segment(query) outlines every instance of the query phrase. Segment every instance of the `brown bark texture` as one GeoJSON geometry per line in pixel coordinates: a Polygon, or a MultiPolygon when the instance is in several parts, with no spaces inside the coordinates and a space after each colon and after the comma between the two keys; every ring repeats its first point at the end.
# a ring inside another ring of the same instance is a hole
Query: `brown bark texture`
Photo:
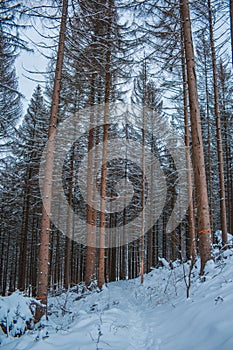
{"type": "Polygon", "coordinates": [[[180,4],[182,24],[184,37],[184,42],[186,61],[189,96],[191,127],[193,163],[194,171],[194,178],[196,190],[197,211],[198,221],[199,249],[201,260],[201,265],[200,274],[203,275],[205,266],[208,260],[212,259],[211,252],[211,233],[209,209],[205,167],[203,144],[200,111],[198,100],[196,76],[195,71],[195,63],[190,15],[189,6],[189,2],[186,0],[181,0],[180,4]]]}
{"type": "Polygon", "coordinates": [[[230,0],[230,22],[231,38],[231,43],[232,59],[232,66],[233,64],[233,0],[230,0]]]}
{"type": "MultiPolygon", "coordinates": [[[[104,148],[103,146],[102,161],[101,186],[101,200],[100,223],[99,253],[98,276],[98,286],[100,290],[105,282],[105,226],[106,194],[106,183],[107,169],[107,165],[106,161],[107,157],[108,127],[109,111],[109,107],[111,87],[111,70],[110,72],[111,54],[110,48],[109,46],[106,52],[105,77],[104,105],[104,125],[103,140],[104,148]]],[[[112,23],[112,4],[109,0],[108,23],[107,34],[109,41],[110,46],[110,35],[112,23]]]]}
{"type": "Polygon", "coordinates": [[[185,67],[185,55],[183,37],[183,32],[181,31],[182,35],[181,36],[182,43],[181,41],[182,49],[181,47],[182,63],[182,67],[183,89],[183,93],[184,115],[185,137],[186,155],[187,180],[188,193],[189,207],[188,217],[189,229],[189,247],[191,262],[191,268],[196,260],[196,240],[195,225],[194,206],[193,197],[192,174],[192,167],[190,151],[190,138],[189,133],[190,135],[188,108],[188,104],[187,81],[187,75],[185,67]]]}
{"type": "Polygon", "coordinates": [[[212,1],[208,0],[209,16],[209,27],[211,47],[212,61],[213,76],[214,88],[214,107],[216,122],[217,149],[218,155],[219,180],[220,192],[220,214],[222,234],[222,242],[223,246],[227,246],[227,227],[226,206],[225,182],[224,177],[224,165],[223,152],[222,139],[221,122],[219,106],[219,99],[218,78],[216,58],[216,54],[214,40],[213,18],[211,2],[212,1]]]}
{"type": "Polygon", "coordinates": [[[39,262],[37,298],[44,307],[38,305],[35,316],[35,322],[38,322],[47,311],[48,284],[49,266],[50,232],[50,218],[49,216],[51,208],[52,192],[52,182],[53,172],[54,156],[55,138],[57,125],[60,94],[63,62],[66,26],[68,5],[68,0],[63,0],[62,7],[62,14],[60,28],[58,49],[55,75],[53,91],[52,102],[50,117],[50,122],[48,135],[47,156],[46,154],[45,172],[43,186],[43,191],[42,195],[43,199],[42,217],[40,239],[39,262]]]}

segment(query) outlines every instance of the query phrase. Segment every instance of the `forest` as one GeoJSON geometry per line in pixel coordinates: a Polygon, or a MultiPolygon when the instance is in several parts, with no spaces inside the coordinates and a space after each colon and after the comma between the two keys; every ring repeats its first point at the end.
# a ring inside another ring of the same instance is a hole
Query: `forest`
{"type": "MultiPolygon", "coordinates": [[[[130,292],[139,293],[135,299],[136,304],[149,296],[150,275],[155,285],[158,276],[161,286],[159,297],[169,290],[172,279],[176,274],[180,276],[172,285],[189,299],[198,283],[208,283],[208,277],[216,263],[220,275],[233,255],[233,81],[233,0],[193,0],[51,0],[43,1],[21,0],[1,0],[0,5],[0,184],[0,337],[18,337],[33,329],[40,332],[55,313],[70,323],[68,308],[77,300],[81,302],[88,296],[94,311],[108,287],[117,295],[113,282],[125,288],[129,311],[128,319],[135,316],[130,314],[130,292]],[[16,61],[23,52],[31,53],[31,58],[41,54],[47,61],[46,71],[24,69],[23,73],[35,87],[27,108],[16,69],[16,61]],[[29,312],[29,316],[21,317],[23,326],[19,326],[19,312],[11,313],[12,325],[3,308],[9,298],[23,306],[23,313],[29,312]],[[60,298],[55,312],[54,298],[60,298]],[[35,41],[33,32],[40,38],[35,41]]],[[[138,344],[138,350],[171,349],[158,343],[138,344]]],[[[108,349],[101,342],[103,332],[99,326],[93,349],[108,349]]],[[[137,349],[133,335],[128,345],[111,345],[113,349],[137,349]]],[[[90,345],[80,344],[75,349],[92,349],[90,345]]],[[[215,348],[203,346],[206,350],[223,349],[221,344],[215,348]]],[[[223,296],[216,296],[216,305],[223,300],[223,296]]],[[[224,349],[232,349],[232,339],[224,349]]],[[[103,325],[100,312],[99,324],[103,325]]],[[[192,350],[203,348],[197,345],[192,350]]],[[[188,348],[180,345],[179,350],[188,348]]],[[[115,308],[117,302],[111,299],[115,308]]],[[[32,349],[26,346],[21,349],[32,349]]]]}

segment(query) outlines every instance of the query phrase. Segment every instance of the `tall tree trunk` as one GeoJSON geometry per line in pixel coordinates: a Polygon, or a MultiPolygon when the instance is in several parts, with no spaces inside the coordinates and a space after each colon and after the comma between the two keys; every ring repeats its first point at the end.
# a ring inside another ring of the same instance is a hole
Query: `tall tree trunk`
{"type": "Polygon", "coordinates": [[[216,122],[217,145],[218,151],[218,160],[219,174],[220,196],[220,204],[221,220],[222,238],[222,242],[223,246],[227,246],[227,229],[226,206],[225,184],[224,177],[224,162],[223,155],[222,138],[221,125],[219,105],[219,98],[218,79],[216,59],[215,45],[214,43],[213,20],[212,11],[211,0],[208,0],[209,16],[209,27],[211,47],[212,61],[213,74],[214,86],[214,106],[216,122]]]}
{"type": "Polygon", "coordinates": [[[108,80],[106,82],[105,96],[104,117],[104,127],[103,142],[104,146],[103,147],[102,160],[101,185],[101,199],[100,222],[100,228],[99,251],[98,275],[98,286],[100,290],[105,282],[105,221],[106,199],[106,188],[107,166],[106,162],[107,156],[107,152],[108,130],[108,124],[109,108],[110,86],[108,80]]]}
{"type": "Polygon", "coordinates": [[[10,247],[10,241],[11,235],[8,234],[7,242],[5,251],[6,251],[5,261],[4,263],[3,270],[3,274],[2,291],[2,296],[6,296],[7,294],[7,287],[8,277],[9,265],[10,247]]]}
{"type": "Polygon", "coordinates": [[[94,107],[95,99],[95,75],[92,73],[91,89],[90,104],[92,108],[90,118],[90,128],[88,142],[88,163],[87,186],[87,204],[88,202],[87,209],[87,244],[86,242],[87,248],[86,262],[85,277],[85,283],[87,288],[95,278],[95,270],[96,248],[96,222],[95,217],[96,215],[93,209],[94,205],[94,198],[95,186],[92,182],[93,174],[95,163],[93,157],[93,152],[91,152],[94,145],[94,127],[95,111],[94,107]]]}
{"type": "Polygon", "coordinates": [[[191,120],[191,130],[193,151],[193,155],[194,177],[196,190],[198,223],[199,244],[199,248],[201,259],[201,265],[200,274],[203,275],[206,262],[212,258],[211,253],[211,233],[210,220],[207,189],[205,167],[202,133],[200,111],[198,100],[195,66],[193,43],[192,36],[190,14],[188,0],[181,0],[180,4],[182,24],[184,36],[184,41],[186,61],[189,93],[190,114],[191,120]]]}
{"type": "Polygon", "coordinates": [[[142,137],[142,164],[141,162],[142,168],[142,193],[141,197],[142,203],[142,223],[141,244],[141,254],[140,263],[141,283],[145,282],[144,281],[144,272],[145,266],[144,268],[145,248],[145,209],[144,211],[145,205],[145,115],[146,111],[147,95],[147,73],[146,58],[144,59],[143,74],[143,112],[142,116],[143,120],[142,137]]]}
{"type": "Polygon", "coordinates": [[[26,274],[27,266],[26,262],[27,258],[28,231],[29,219],[30,197],[30,193],[29,189],[31,177],[31,168],[29,168],[27,172],[27,180],[25,186],[26,188],[24,194],[24,202],[23,215],[23,219],[21,233],[20,252],[19,257],[20,265],[19,263],[18,276],[18,288],[20,291],[24,291],[25,289],[26,274]]]}
{"type": "MultiPolygon", "coordinates": [[[[142,223],[141,242],[141,250],[140,265],[141,283],[145,282],[144,281],[144,279],[145,261],[144,263],[145,257],[145,151],[144,147],[145,143],[145,130],[143,126],[142,133],[142,193],[141,197],[142,203],[142,223]]],[[[143,112],[143,125],[144,123],[145,118],[144,114],[144,110],[143,112]]],[[[143,109],[145,108],[143,105],[143,109]]]]}
{"type": "Polygon", "coordinates": [[[71,273],[70,275],[71,267],[70,269],[71,261],[70,259],[71,255],[71,232],[73,221],[73,217],[71,208],[72,204],[73,185],[74,169],[74,148],[72,151],[70,168],[69,181],[69,188],[68,201],[69,205],[67,210],[66,227],[66,232],[65,253],[65,261],[64,282],[64,286],[66,290],[68,290],[70,286],[70,281],[71,273]]]}
{"type": "Polygon", "coordinates": [[[101,288],[105,282],[105,221],[106,217],[105,213],[106,207],[106,187],[107,165],[106,161],[107,159],[107,153],[108,131],[109,108],[111,85],[111,70],[110,72],[111,54],[110,47],[111,43],[110,39],[111,35],[112,19],[112,2],[113,1],[109,0],[108,4],[109,8],[108,13],[108,30],[107,28],[108,43],[109,47],[107,49],[106,53],[105,76],[105,81],[104,104],[104,120],[103,147],[102,160],[101,185],[101,199],[100,222],[100,228],[99,251],[98,278],[98,287],[101,288]]]}
{"type": "MultiPolygon", "coordinates": [[[[125,280],[128,275],[128,270],[129,270],[127,258],[129,246],[128,244],[125,244],[120,247],[120,255],[119,272],[118,274],[119,278],[125,280]]],[[[127,208],[126,201],[126,196],[124,196],[124,208],[125,208],[123,212],[123,242],[124,242],[126,235],[126,206],[127,208]]],[[[125,182],[124,184],[126,189],[127,183],[127,176],[128,166],[126,161],[125,166],[124,173],[124,177],[125,182]]],[[[128,140],[129,136],[128,135],[128,125],[126,121],[125,130],[125,140],[128,140]]],[[[127,159],[128,151],[127,146],[126,149],[125,159],[127,159]]]]}
{"type": "Polygon", "coordinates": [[[189,227],[189,246],[190,256],[191,260],[191,264],[190,268],[192,268],[195,262],[196,258],[196,239],[195,228],[194,205],[193,197],[192,178],[192,168],[190,152],[190,147],[189,132],[190,134],[189,126],[188,105],[187,82],[187,75],[185,61],[185,54],[183,33],[181,29],[181,51],[182,67],[183,89],[183,94],[184,116],[185,139],[186,153],[186,166],[188,175],[187,176],[188,197],[189,203],[188,219],[189,227]]]}
{"type": "Polygon", "coordinates": [[[231,38],[231,43],[232,59],[232,66],[233,64],[233,0],[230,0],[230,22],[231,38]]]}
{"type": "MultiPolygon", "coordinates": [[[[210,222],[211,228],[213,231],[213,179],[212,160],[212,152],[211,131],[211,126],[210,105],[209,91],[208,80],[208,73],[207,60],[206,58],[207,54],[207,50],[209,50],[209,47],[205,47],[204,65],[205,83],[206,103],[206,112],[208,128],[208,175],[207,175],[209,190],[209,198],[210,218],[210,222]]],[[[212,240],[214,241],[214,235],[212,231],[212,240]]]]}
{"type": "Polygon", "coordinates": [[[52,190],[52,181],[54,157],[55,136],[56,132],[60,93],[61,83],[64,52],[65,37],[68,5],[68,0],[63,0],[62,5],[62,14],[60,28],[58,50],[57,56],[55,77],[53,90],[52,103],[50,117],[50,123],[48,135],[48,144],[45,168],[45,176],[43,186],[43,201],[41,229],[40,240],[39,263],[38,288],[37,289],[37,299],[40,300],[44,307],[37,307],[35,317],[35,322],[38,322],[45,313],[47,314],[48,279],[49,271],[49,255],[50,233],[50,220],[49,215],[51,210],[52,190]]]}
{"type": "Polygon", "coordinates": [[[230,115],[228,109],[228,105],[229,101],[227,95],[228,85],[230,89],[227,71],[224,66],[222,62],[219,65],[218,75],[219,81],[219,91],[221,92],[220,97],[220,107],[223,124],[223,152],[225,156],[225,160],[227,185],[227,189],[226,193],[227,197],[226,202],[228,222],[229,227],[229,232],[233,232],[233,215],[232,208],[233,204],[232,191],[232,161],[231,146],[232,144],[231,139],[231,135],[232,123],[230,119],[230,115]]]}

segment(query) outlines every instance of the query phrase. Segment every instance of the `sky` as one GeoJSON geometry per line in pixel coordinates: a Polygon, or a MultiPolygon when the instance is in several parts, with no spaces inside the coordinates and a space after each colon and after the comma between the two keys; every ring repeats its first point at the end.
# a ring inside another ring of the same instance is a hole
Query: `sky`
{"type": "Polygon", "coordinates": [[[22,100],[24,110],[25,112],[27,108],[34,90],[39,83],[43,88],[44,82],[37,82],[32,79],[40,81],[45,81],[45,77],[41,74],[34,74],[27,72],[29,71],[38,72],[42,71],[42,72],[46,70],[47,60],[38,52],[33,53],[29,52],[21,52],[19,56],[16,61],[16,72],[18,79],[19,91],[25,96],[22,100]]]}
{"type": "MultiPolygon", "coordinates": [[[[43,36],[48,35],[48,30],[44,29],[39,21],[36,21],[33,26],[36,26],[36,30],[32,27],[27,27],[20,32],[21,39],[25,40],[28,44],[29,49],[34,51],[30,51],[22,50],[20,51],[15,63],[16,72],[18,79],[18,90],[25,96],[22,100],[24,111],[25,113],[33,93],[37,85],[40,84],[43,88],[45,85],[45,76],[42,72],[46,72],[48,63],[49,62],[48,58],[44,57],[43,54],[49,56],[49,49],[43,49],[36,44],[42,44],[47,46],[51,45],[51,41],[45,39],[37,33],[41,32],[43,36]]],[[[54,32],[51,30],[50,36],[54,32]]]]}
{"type": "MultiPolygon", "coordinates": [[[[21,33],[21,38],[25,40],[29,43],[29,47],[35,51],[32,52],[21,51],[19,55],[16,60],[16,71],[18,79],[19,87],[19,91],[26,97],[22,100],[24,112],[25,114],[29,103],[34,90],[39,82],[43,89],[45,81],[45,77],[43,74],[39,74],[39,72],[45,72],[47,68],[48,63],[48,59],[43,56],[38,47],[36,47],[36,43],[49,44],[49,41],[40,36],[37,32],[41,32],[43,36],[44,35],[52,35],[53,31],[52,29],[48,34],[48,30],[44,29],[39,21],[35,20],[34,25],[36,26],[36,30],[32,28],[28,28],[24,29],[21,33]]],[[[226,30],[226,27],[229,27],[229,23],[224,23],[223,25],[219,26],[218,31],[214,33],[216,37],[220,37],[220,43],[222,40],[221,34],[226,30]]],[[[230,47],[230,39],[229,41],[228,49],[229,51],[229,58],[231,54],[230,47]]],[[[48,50],[43,52],[48,56],[49,54],[48,50]]]]}

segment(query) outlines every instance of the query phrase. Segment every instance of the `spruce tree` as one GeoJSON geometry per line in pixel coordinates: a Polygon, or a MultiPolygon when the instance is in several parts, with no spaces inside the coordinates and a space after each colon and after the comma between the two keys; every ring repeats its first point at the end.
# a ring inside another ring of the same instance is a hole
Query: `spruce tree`
{"type": "Polygon", "coordinates": [[[3,33],[0,27],[0,74],[1,78],[0,85],[0,141],[1,139],[0,147],[0,151],[5,150],[5,147],[9,141],[9,139],[12,135],[15,127],[21,116],[21,110],[20,95],[18,91],[18,87],[15,69],[14,65],[16,57],[14,47],[10,44],[8,40],[3,33]]]}
{"type": "MultiPolygon", "coordinates": [[[[33,94],[25,116],[22,123],[17,132],[17,139],[15,143],[14,149],[23,170],[23,185],[22,189],[23,193],[23,213],[22,224],[20,232],[20,247],[18,271],[18,288],[23,291],[27,285],[26,276],[28,272],[28,262],[30,257],[28,254],[28,245],[33,251],[35,248],[35,243],[38,239],[34,233],[33,223],[35,219],[41,211],[41,202],[39,192],[39,174],[40,160],[47,138],[47,131],[49,119],[47,108],[46,108],[42,94],[41,88],[38,84],[33,94]]],[[[34,266],[36,266],[36,261],[34,261],[34,266]]],[[[31,280],[29,284],[33,284],[31,280]]],[[[33,287],[35,291],[35,285],[33,287]]]]}

